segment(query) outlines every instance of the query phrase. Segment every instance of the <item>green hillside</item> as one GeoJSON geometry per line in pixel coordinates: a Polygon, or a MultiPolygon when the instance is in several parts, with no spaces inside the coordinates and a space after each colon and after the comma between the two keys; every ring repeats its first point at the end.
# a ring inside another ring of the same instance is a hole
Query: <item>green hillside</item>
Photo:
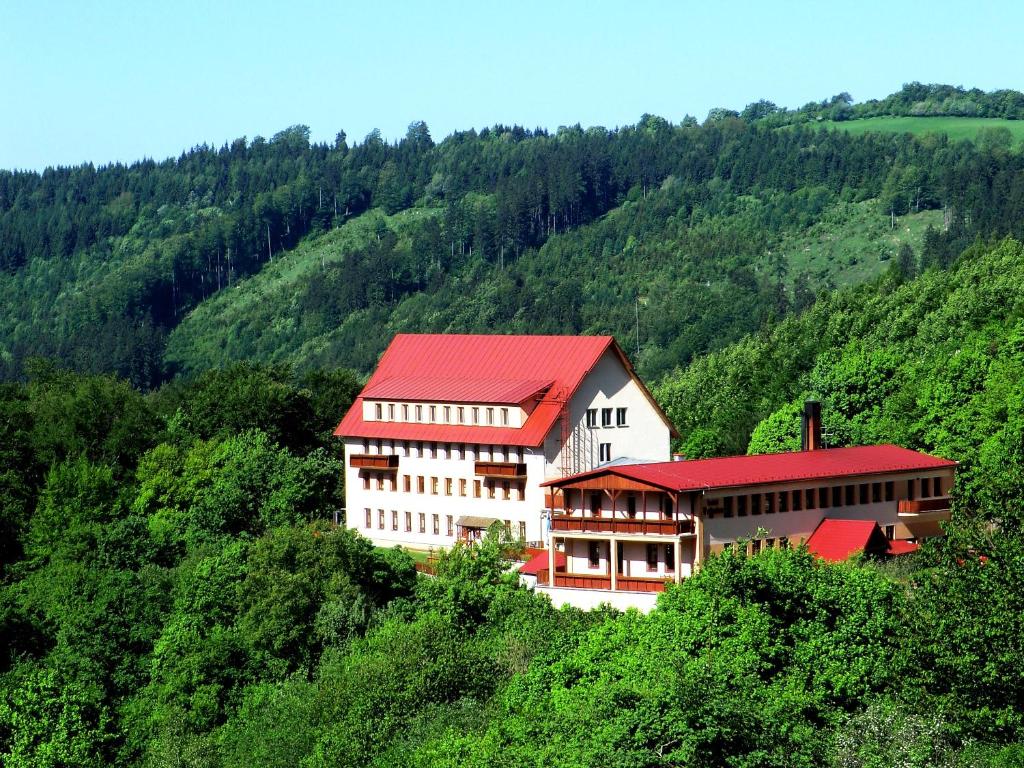
{"type": "Polygon", "coordinates": [[[862,135],[870,132],[877,133],[905,133],[917,135],[938,134],[946,135],[952,140],[976,140],[983,132],[1001,129],[1008,131],[1015,145],[1019,145],[1024,138],[1024,120],[951,116],[879,116],[859,119],[838,121],[823,120],[818,124],[826,128],[839,130],[855,135],[862,135]]]}

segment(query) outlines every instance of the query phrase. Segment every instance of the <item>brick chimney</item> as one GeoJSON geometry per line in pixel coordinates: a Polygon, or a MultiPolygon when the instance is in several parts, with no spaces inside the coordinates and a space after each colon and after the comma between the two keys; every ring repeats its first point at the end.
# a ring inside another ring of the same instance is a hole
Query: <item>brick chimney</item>
{"type": "Polygon", "coordinates": [[[801,429],[801,449],[805,451],[822,449],[821,427],[821,403],[816,400],[806,400],[804,407],[801,429]]]}

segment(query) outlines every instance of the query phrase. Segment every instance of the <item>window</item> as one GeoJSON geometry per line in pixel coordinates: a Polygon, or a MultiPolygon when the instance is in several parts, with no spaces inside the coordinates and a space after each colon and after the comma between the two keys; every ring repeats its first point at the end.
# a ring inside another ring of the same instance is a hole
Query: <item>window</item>
{"type": "Polygon", "coordinates": [[[409,511],[405,511],[405,532],[412,532],[412,513],[409,511]]]}
{"type": "Polygon", "coordinates": [[[606,462],[611,460],[611,443],[601,443],[599,446],[599,462],[606,462]]]}
{"type": "Polygon", "coordinates": [[[869,485],[865,483],[866,484],[860,484],[858,492],[859,504],[863,505],[868,503],[869,495],[869,485]]]}
{"type": "Polygon", "coordinates": [[[503,500],[510,500],[510,489],[511,491],[510,481],[502,481],[503,500]]]}
{"type": "Polygon", "coordinates": [[[488,425],[494,425],[494,408],[489,406],[486,410],[486,417],[488,425]]]}
{"type": "Polygon", "coordinates": [[[815,497],[816,496],[815,489],[805,489],[805,502],[806,500],[805,509],[811,510],[816,508],[815,497]]]}
{"type": "Polygon", "coordinates": [[[791,495],[788,491],[784,491],[779,494],[779,513],[789,512],[789,502],[791,495]]]}
{"type": "Polygon", "coordinates": [[[383,407],[381,403],[375,403],[375,416],[376,420],[382,420],[383,416],[382,411],[383,407]]]}
{"type": "Polygon", "coordinates": [[[662,496],[661,508],[662,512],[665,517],[670,518],[673,516],[673,504],[672,499],[667,495],[662,496]]]}
{"type": "Polygon", "coordinates": [[[502,426],[509,426],[509,408],[501,408],[501,422],[502,426]]]}
{"type": "Polygon", "coordinates": [[[417,493],[422,494],[425,492],[425,480],[424,476],[417,476],[417,493]]]}
{"type": "Polygon", "coordinates": [[[741,517],[747,515],[748,496],[742,495],[737,497],[737,516],[741,517]]]}
{"type": "Polygon", "coordinates": [[[658,546],[655,544],[646,544],[646,563],[647,571],[658,571],[658,546]]]}
{"type": "Polygon", "coordinates": [[[519,539],[522,541],[526,541],[526,521],[519,521],[519,539]]]}
{"type": "Polygon", "coordinates": [[[915,489],[917,482],[914,478],[907,480],[907,496],[908,500],[915,500],[915,489]]]}
{"type": "Polygon", "coordinates": [[[486,484],[489,499],[495,499],[495,483],[492,481],[486,484]]]}
{"type": "Polygon", "coordinates": [[[525,501],[525,482],[520,480],[517,484],[517,501],[525,501]]]}
{"type": "Polygon", "coordinates": [[[466,479],[459,479],[459,497],[465,497],[467,493],[467,483],[466,479]]]}
{"type": "Polygon", "coordinates": [[[593,569],[600,568],[600,549],[599,542],[595,541],[588,541],[588,567],[593,569]]]}
{"type": "Polygon", "coordinates": [[[383,531],[385,527],[385,511],[382,509],[378,509],[378,528],[383,531]]]}
{"type": "Polygon", "coordinates": [[[426,533],[426,513],[419,513],[419,533],[426,533]]]}
{"type": "Polygon", "coordinates": [[[416,405],[415,407],[416,421],[421,422],[423,419],[423,410],[421,405],[416,405]]]}
{"type": "Polygon", "coordinates": [[[370,508],[365,508],[365,527],[368,529],[372,527],[372,514],[370,508]]]}
{"type": "Polygon", "coordinates": [[[453,515],[446,515],[447,535],[449,537],[453,536],[453,515]]]}
{"type": "Polygon", "coordinates": [[[432,514],[432,531],[434,536],[439,535],[440,531],[439,514],[432,514]]]}
{"type": "Polygon", "coordinates": [[[406,494],[411,492],[411,476],[407,475],[403,475],[403,490],[406,494]]]}
{"type": "Polygon", "coordinates": [[[763,510],[762,503],[763,505],[761,494],[751,494],[750,501],[750,511],[752,515],[760,515],[763,510]]]}
{"type": "Polygon", "coordinates": [[[612,418],[613,408],[601,408],[601,421],[602,427],[610,427],[612,424],[612,418]]]}
{"type": "Polygon", "coordinates": [[[624,407],[620,407],[616,409],[616,427],[623,427],[627,426],[627,409],[624,407]]]}
{"type": "Polygon", "coordinates": [[[511,538],[511,521],[507,519],[504,521],[505,533],[511,538]]]}
{"type": "Polygon", "coordinates": [[[465,459],[465,446],[462,444],[457,444],[455,447],[456,454],[456,458],[461,461],[465,459]]]}
{"type": "Polygon", "coordinates": [[[820,487],[818,490],[818,508],[827,508],[829,505],[829,489],[826,487],[820,487]]]}
{"type": "Polygon", "coordinates": [[[397,510],[392,510],[392,531],[399,531],[399,525],[398,514],[397,510]]]}
{"type": "Polygon", "coordinates": [[[749,552],[752,556],[761,552],[762,546],[762,541],[758,539],[755,539],[750,542],[749,548],[749,552]]]}
{"type": "Polygon", "coordinates": [[[881,482],[876,482],[872,484],[872,502],[877,503],[881,501],[881,482]]]}
{"type": "Polygon", "coordinates": [[[376,486],[377,490],[382,491],[384,490],[384,473],[378,473],[376,479],[376,486]]]}
{"type": "Polygon", "coordinates": [[[665,544],[665,554],[664,558],[666,571],[675,571],[675,544],[665,544]]]}
{"type": "Polygon", "coordinates": [[[627,498],[627,516],[630,518],[635,518],[637,514],[636,501],[636,497],[633,495],[629,495],[627,498]]]}
{"type": "Polygon", "coordinates": [[[429,418],[431,423],[435,423],[436,421],[437,410],[435,405],[429,405],[429,418]]]}
{"type": "Polygon", "coordinates": [[[845,497],[844,502],[846,506],[850,506],[854,505],[855,501],[855,486],[851,485],[845,485],[844,495],[845,497]]]}
{"type": "Polygon", "coordinates": [[[465,408],[460,405],[457,409],[457,413],[458,423],[462,424],[465,423],[465,408]]]}
{"type": "Polygon", "coordinates": [[[766,493],[764,496],[764,501],[765,507],[764,511],[768,514],[773,514],[776,510],[776,506],[775,508],[777,494],[773,493],[766,493]]]}
{"type": "Polygon", "coordinates": [[[395,404],[389,402],[388,407],[388,418],[391,422],[395,420],[395,404]]]}
{"type": "Polygon", "coordinates": [[[424,455],[424,443],[421,441],[417,441],[416,446],[416,457],[421,459],[424,455]]]}
{"type": "Polygon", "coordinates": [[[472,407],[472,423],[475,425],[479,424],[479,407],[472,407]]]}
{"type": "Polygon", "coordinates": [[[886,525],[883,529],[884,534],[886,538],[890,541],[894,539],[895,535],[895,525],[886,525]]]}
{"type": "Polygon", "coordinates": [[[833,507],[838,507],[842,505],[842,486],[833,486],[831,489],[831,499],[833,507]]]}
{"type": "Polygon", "coordinates": [[[894,481],[885,481],[885,501],[892,501],[894,498],[894,481]]]}
{"type": "Polygon", "coordinates": [[[933,496],[942,496],[942,477],[933,477],[933,496]]]}
{"type": "Polygon", "coordinates": [[[792,511],[801,511],[802,507],[803,495],[802,491],[798,490],[794,490],[792,493],[792,511]]]}
{"type": "Polygon", "coordinates": [[[439,486],[438,479],[437,477],[431,477],[431,495],[437,495],[439,486]]]}
{"type": "Polygon", "coordinates": [[[600,516],[601,510],[601,493],[590,493],[590,509],[591,515],[595,517],[600,516]]]}
{"type": "Polygon", "coordinates": [[[589,428],[595,428],[597,425],[597,410],[592,408],[586,410],[586,426],[589,428]]]}
{"type": "Polygon", "coordinates": [[[451,478],[445,478],[445,496],[452,496],[453,486],[453,482],[451,478]]]}
{"type": "Polygon", "coordinates": [[[723,498],[723,516],[729,518],[733,517],[734,497],[728,496],[723,498]]]}
{"type": "Polygon", "coordinates": [[[363,473],[362,478],[363,490],[370,490],[370,477],[368,473],[363,473]]]}
{"type": "Polygon", "coordinates": [[[475,479],[473,482],[473,494],[474,498],[481,498],[481,481],[475,479]]]}
{"type": "Polygon", "coordinates": [[[402,404],[402,417],[403,421],[409,421],[409,408],[408,404],[402,404]]]}

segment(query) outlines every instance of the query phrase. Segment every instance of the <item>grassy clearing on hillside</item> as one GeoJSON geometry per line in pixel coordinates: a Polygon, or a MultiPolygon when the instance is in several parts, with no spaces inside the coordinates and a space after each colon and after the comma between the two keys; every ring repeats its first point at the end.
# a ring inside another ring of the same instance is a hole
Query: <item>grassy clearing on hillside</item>
{"type": "Polygon", "coordinates": [[[932,133],[941,133],[946,135],[952,140],[975,139],[982,130],[996,128],[1007,128],[1018,146],[1024,139],[1024,120],[1011,120],[991,118],[945,117],[909,117],[879,117],[837,122],[825,121],[819,124],[823,127],[845,131],[855,135],[862,135],[870,132],[883,133],[909,133],[917,135],[932,133]]]}
{"type": "Polygon", "coordinates": [[[919,256],[924,233],[929,224],[938,229],[942,224],[942,212],[936,209],[897,217],[894,230],[890,218],[880,211],[876,199],[855,203],[842,203],[832,208],[820,220],[805,231],[785,238],[778,250],[788,265],[790,281],[801,272],[809,272],[815,285],[831,284],[838,287],[858,284],[868,280],[885,270],[904,242],[909,243],[919,256]]]}

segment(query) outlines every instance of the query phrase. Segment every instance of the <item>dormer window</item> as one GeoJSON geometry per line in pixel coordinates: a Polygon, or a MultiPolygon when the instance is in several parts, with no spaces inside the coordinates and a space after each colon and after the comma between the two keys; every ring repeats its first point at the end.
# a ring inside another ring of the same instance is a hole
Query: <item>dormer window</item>
{"type": "Polygon", "coordinates": [[[416,405],[415,408],[416,422],[423,422],[423,409],[421,405],[416,405]]]}
{"type": "Polygon", "coordinates": [[[479,407],[472,407],[472,422],[475,426],[479,424],[479,407]]]}
{"type": "Polygon", "coordinates": [[[494,425],[494,410],[491,406],[486,409],[487,423],[489,425],[494,425]]]}
{"type": "Polygon", "coordinates": [[[407,422],[409,419],[409,408],[408,404],[402,404],[402,420],[407,422]]]}
{"type": "Polygon", "coordinates": [[[436,413],[437,411],[436,406],[432,405],[429,408],[430,422],[435,424],[436,420],[436,413]]]}
{"type": "Polygon", "coordinates": [[[461,406],[457,407],[458,421],[459,424],[465,424],[465,408],[461,406]]]}
{"type": "Polygon", "coordinates": [[[451,406],[444,406],[444,423],[450,423],[451,419],[451,406]]]}
{"type": "Polygon", "coordinates": [[[502,426],[509,426],[509,408],[501,408],[501,420],[502,426]]]}
{"type": "Polygon", "coordinates": [[[395,404],[389,402],[388,407],[388,418],[391,422],[395,420],[395,404]]]}
{"type": "Polygon", "coordinates": [[[375,419],[379,421],[383,419],[383,407],[381,403],[375,403],[375,419]]]}

